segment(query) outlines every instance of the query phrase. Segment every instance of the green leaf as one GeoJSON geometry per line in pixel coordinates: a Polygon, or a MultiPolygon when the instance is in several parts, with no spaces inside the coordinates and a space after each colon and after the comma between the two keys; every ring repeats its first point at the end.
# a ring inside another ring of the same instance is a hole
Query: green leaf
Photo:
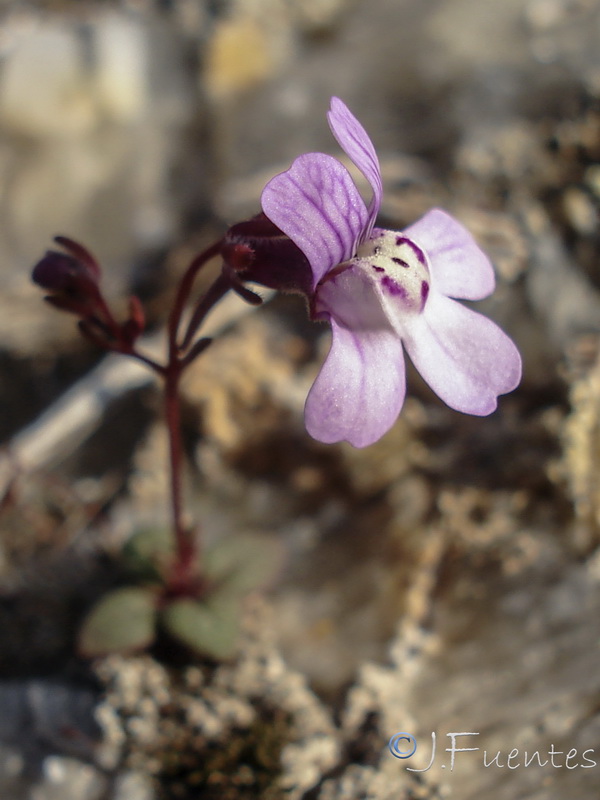
{"type": "Polygon", "coordinates": [[[161,565],[168,563],[174,552],[174,543],[172,534],[168,529],[158,527],[139,530],[125,543],[122,553],[122,558],[127,568],[141,579],[156,581],[162,578],[160,569],[161,565]]]}
{"type": "Polygon", "coordinates": [[[201,602],[186,598],[173,601],[163,611],[161,617],[164,627],[175,637],[196,652],[219,659],[229,658],[234,654],[239,628],[240,609],[238,600],[230,594],[218,593],[201,602]]]}
{"type": "Polygon", "coordinates": [[[85,657],[93,657],[118,652],[125,652],[140,649],[149,645],[155,639],[156,605],[156,594],[151,589],[136,587],[126,587],[112,591],[104,596],[93,608],[85,620],[79,634],[78,645],[79,652],[85,657]]]}
{"type": "Polygon", "coordinates": [[[245,534],[229,537],[215,544],[205,553],[204,572],[212,579],[223,586],[227,586],[230,592],[242,595],[267,584],[274,578],[281,568],[283,561],[283,549],[280,542],[271,537],[254,534],[245,534]]]}

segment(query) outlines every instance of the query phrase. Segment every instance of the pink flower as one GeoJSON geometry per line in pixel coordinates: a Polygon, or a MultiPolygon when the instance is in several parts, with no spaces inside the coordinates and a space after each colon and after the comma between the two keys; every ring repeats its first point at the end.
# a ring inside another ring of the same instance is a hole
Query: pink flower
{"type": "Polygon", "coordinates": [[[401,233],[374,228],[382,197],[382,182],[377,154],[365,130],[340,99],[333,97],[327,119],[340,146],[369,181],[374,196],[366,207],[348,171],[337,159],[317,152],[299,156],[288,170],[271,179],[262,193],[262,207],[267,218],[290,238],[308,260],[312,274],[311,308],[314,318],[329,320],[333,336],[330,352],[308,396],[305,411],[307,429],[314,438],[327,443],[345,440],[360,448],[374,442],[392,427],[403,405],[406,391],[404,349],[426,382],[450,408],[474,415],[488,415],[496,409],[498,395],[512,391],[521,380],[521,356],[511,339],[492,321],[459,303],[456,299],[479,300],[491,294],[495,286],[493,266],[468,231],[443,210],[434,209],[401,233]]]}

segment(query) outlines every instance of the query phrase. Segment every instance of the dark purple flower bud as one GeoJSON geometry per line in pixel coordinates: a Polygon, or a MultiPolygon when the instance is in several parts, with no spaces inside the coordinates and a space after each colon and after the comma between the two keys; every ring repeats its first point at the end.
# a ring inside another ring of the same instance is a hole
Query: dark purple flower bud
{"type": "Polygon", "coordinates": [[[33,281],[52,294],[45,299],[57,308],[78,314],[83,317],[88,316],[97,311],[101,297],[99,287],[100,269],[95,259],[83,246],[66,237],[58,236],[54,240],[64,247],[67,252],[49,250],[33,269],[32,276],[33,281]]]}
{"type": "Polygon", "coordinates": [[[32,278],[36,284],[49,291],[68,295],[74,298],[83,298],[97,288],[97,279],[91,275],[87,266],[72,256],[58,251],[49,250],[33,269],[32,278]]]}
{"type": "MultiPolygon", "coordinates": [[[[98,263],[85,247],[66,237],[58,236],[54,240],[64,247],[67,252],[49,250],[33,269],[32,280],[50,293],[44,299],[56,308],[75,314],[80,317],[83,334],[104,346],[112,346],[123,339],[122,331],[114,318],[103,296],[99,285],[101,273],[98,263]]],[[[137,337],[143,328],[143,316],[140,308],[134,304],[130,308],[131,321],[125,339],[129,343],[137,337]]]]}
{"type": "Polygon", "coordinates": [[[312,293],[312,272],[307,258],[297,246],[275,225],[262,213],[249,220],[233,225],[225,235],[221,253],[227,267],[235,272],[241,280],[248,280],[279,291],[301,293],[307,295],[312,293]]]}

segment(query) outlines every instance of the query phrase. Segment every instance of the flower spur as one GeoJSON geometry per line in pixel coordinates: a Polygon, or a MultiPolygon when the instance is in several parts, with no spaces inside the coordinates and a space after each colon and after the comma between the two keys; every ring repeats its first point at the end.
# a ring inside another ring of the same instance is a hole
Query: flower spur
{"type": "Polygon", "coordinates": [[[514,390],[521,378],[521,359],[515,344],[495,323],[456,300],[480,300],[491,294],[496,286],[492,265],[466,228],[441,209],[433,209],[401,233],[373,227],[382,200],[382,180],[376,151],[365,130],[340,99],[333,97],[328,115],[329,126],[342,149],[367,179],[373,192],[369,207],[365,205],[347,169],[334,157],[317,152],[300,155],[288,170],[274,177],[263,190],[261,201],[264,215],[299,248],[310,268],[309,297],[312,317],[329,321],[332,329],[332,346],[306,401],[305,414],[307,430],[315,439],[329,443],[345,440],[359,448],[375,442],[392,427],[402,408],[406,392],[404,349],[428,385],[450,408],[473,415],[488,415],[496,409],[498,396],[514,390]]]}

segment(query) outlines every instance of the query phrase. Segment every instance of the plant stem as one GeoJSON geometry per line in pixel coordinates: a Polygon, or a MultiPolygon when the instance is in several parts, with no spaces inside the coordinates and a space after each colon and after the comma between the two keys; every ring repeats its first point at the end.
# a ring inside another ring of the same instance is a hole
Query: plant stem
{"type": "MultiPolygon", "coordinates": [[[[193,359],[182,356],[178,340],[178,334],[183,312],[188,302],[194,281],[200,269],[211,259],[220,253],[222,242],[219,240],[194,259],[182,277],[168,320],[168,357],[166,366],[162,370],[164,390],[165,417],[169,440],[171,515],[176,554],[170,581],[171,587],[186,587],[193,576],[191,572],[192,567],[197,565],[197,543],[191,532],[184,524],[182,494],[183,496],[182,475],[183,446],[182,442],[180,396],[179,391],[181,374],[193,359]]],[[[225,292],[215,293],[211,286],[206,293],[203,305],[207,312],[225,292]]],[[[195,355],[199,355],[203,348],[201,344],[196,349],[195,355]]],[[[214,284],[221,285],[220,275],[214,284]]]]}
{"type": "Polygon", "coordinates": [[[175,360],[170,362],[164,374],[164,388],[165,418],[169,441],[170,486],[172,527],[177,553],[176,563],[181,566],[188,562],[193,545],[183,522],[182,499],[182,458],[183,452],[181,430],[181,421],[179,387],[181,368],[179,362],[175,360]]]}

